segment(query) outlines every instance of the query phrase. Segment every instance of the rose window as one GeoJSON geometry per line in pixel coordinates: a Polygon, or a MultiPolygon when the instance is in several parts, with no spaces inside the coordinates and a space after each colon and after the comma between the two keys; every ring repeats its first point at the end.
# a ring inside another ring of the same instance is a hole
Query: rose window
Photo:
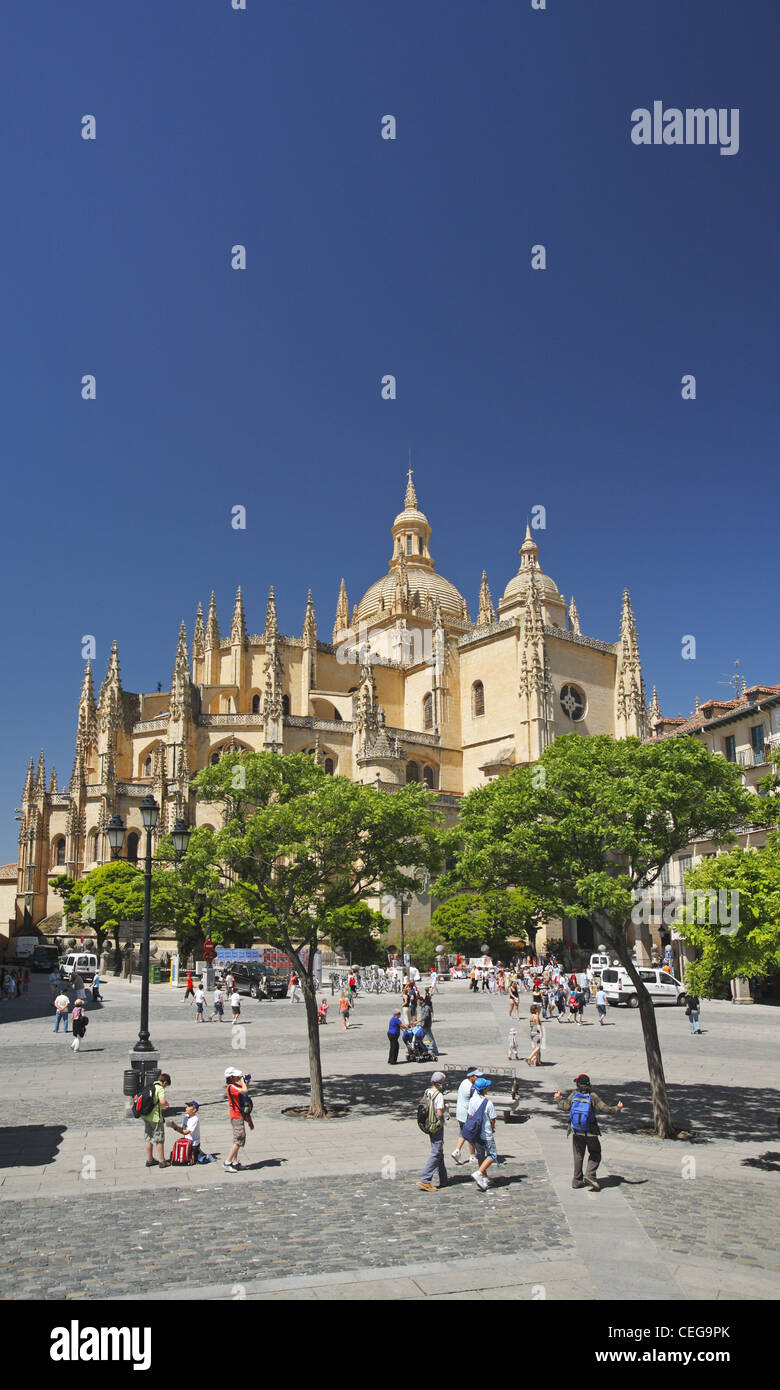
{"type": "Polygon", "coordinates": [[[568,684],[562,687],[560,694],[560,702],[565,714],[573,721],[579,721],[584,717],[586,703],[584,693],[574,685],[568,684]]]}

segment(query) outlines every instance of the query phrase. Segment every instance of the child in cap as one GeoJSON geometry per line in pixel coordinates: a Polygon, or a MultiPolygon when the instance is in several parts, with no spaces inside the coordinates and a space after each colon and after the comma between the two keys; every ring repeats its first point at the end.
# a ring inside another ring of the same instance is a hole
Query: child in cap
{"type": "Polygon", "coordinates": [[[188,1135],[192,1141],[193,1161],[200,1162],[201,1142],[199,1113],[199,1102],[192,1100],[185,1102],[186,1117],[183,1125],[179,1125],[174,1121],[170,1122],[172,1128],[182,1135],[188,1135]]]}
{"type": "Polygon", "coordinates": [[[482,1191],[487,1190],[491,1179],[486,1175],[490,1165],[499,1163],[494,1133],[497,1115],[495,1107],[487,1094],[491,1085],[491,1081],[481,1076],[474,1082],[474,1093],[469,1103],[468,1112],[469,1117],[474,1116],[481,1108],[481,1122],[480,1133],[474,1139],[479,1167],[470,1175],[482,1191]]]}

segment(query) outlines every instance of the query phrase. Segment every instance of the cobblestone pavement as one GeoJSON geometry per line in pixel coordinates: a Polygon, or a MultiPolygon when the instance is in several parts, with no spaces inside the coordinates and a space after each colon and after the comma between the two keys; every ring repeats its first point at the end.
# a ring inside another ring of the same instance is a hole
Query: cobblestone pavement
{"type": "Polygon", "coordinates": [[[549,1220],[556,1205],[544,1163],[529,1163],[509,1181],[498,1179],[490,1194],[481,1194],[466,1173],[453,1175],[452,1186],[435,1195],[416,1188],[416,1174],[400,1174],[393,1181],[367,1177],[280,1181],[242,1194],[238,1207],[234,1180],[169,1200],[144,1194],[128,1202],[107,1195],[81,1196],[68,1202],[22,1201],[3,1207],[3,1241],[0,1250],[0,1292],[4,1298],[84,1298],[154,1294],[155,1289],[199,1282],[227,1286],[250,1279],[334,1273],[358,1261],[368,1269],[405,1265],[411,1257],[453,1262],[466,1252],[497,1255],[565,1253],[574,1248],[566,1220],[549,1220]],[[78,1238],[78,1258],[65,1253],[78,1238]],[[232,1213],[230,1233],[225,1232],[225,1214],[232,1213]]]}
{"type": "MultiPolygon", "coordinates": [[[[139,986],[109,979],[79,1056],[53,1031],[46,981],[35,979],[30,997],[0,1007],[0,1213],[0,1295],[9,1298],[197,1296],[231,1299],[234,1283],[260,1298],[531,1298],[538,1278],[551,1298],[777,1298],[778,1260],[766,1237],[780,1214],[777,1057],[780,1009],[707,1005],[702,1038],[691,1038],[681,1010],[658,1010],[657,1018],[674,1115],[694,1132],[685,1144],[655,1141],[645,1133],[651,1113],[641,1028],[635,1011],[610,1011],[606,1026],[546,1025],[543,1068],[517,1067],[520,1095],[518,1122],[497,1127],[498,1148],[507,1161],[490,1192],[481,1195],[465,1170],[449,1165],[452,1187],[429,1195],[415,1187],[428,1147],[413,1118],[429,1069],[408,1064],[387,1067],[386,1025],[397,997],[361,997],[348,1033],[333,1020],[320,1035],[327,1097],[350,1107],[346,1117],[326,1123],[287,1119],[281,1110],[307,1098],[306,1029],[303,1007],[243,999],[240,1033],[228,1023],[198,1025],[180,990],[152,989],[150,1026],[163,1066],[174,1078],[169,1096],[175,1116],[189,1094],[200,1100],[205,1148],[224,1158],[229,1137],[224,1098],[223,1068],[236,1064],[253,1073],[254,1121],[241,1174],[225,1175],[220,1162],[192,1169],[146,1170],[139,1122],[123,1118],[122,1076],[138,1027],[139,986]],[[625,1102],[625,1115],[606,1119],[601,1193],[571,1192],[571,1148],[551,1095],[584,1068],[608,1103],[625,1102]],[[226,1236],[225,1212],[236,1215],[226,1236]]],[[[507,1000],[448,983],[435,999],[435,1030],[444,1071],[457,1065],[506,1066],[507,1000]]],[[[530,1000],[523,998],[518,1026],[522,1052],[530,1000]]]]}

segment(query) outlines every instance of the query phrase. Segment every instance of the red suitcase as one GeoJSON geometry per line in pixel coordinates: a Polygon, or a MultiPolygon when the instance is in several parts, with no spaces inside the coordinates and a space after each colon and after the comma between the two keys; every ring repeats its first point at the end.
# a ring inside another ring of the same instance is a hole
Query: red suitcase
{"type": "Polygon", "coordinates": [[[187,1135],[176,1138],[170,1157],[171,1164],[176,1165],[191,1165],[193,1162],[192,1139],[187,1135]]]}

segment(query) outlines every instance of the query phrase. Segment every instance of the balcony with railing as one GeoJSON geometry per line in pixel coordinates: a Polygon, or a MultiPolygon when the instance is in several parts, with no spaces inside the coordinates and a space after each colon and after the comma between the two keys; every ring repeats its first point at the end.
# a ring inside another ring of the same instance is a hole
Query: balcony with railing
{"type": "Polygon", "coordinates": [[[737,751],[737,762],[740,767],[747,768],[753,768],[765,765],[767,762],[767,752],[766,747],[762,746],[755,749],[742,749],[737,751]]]}

